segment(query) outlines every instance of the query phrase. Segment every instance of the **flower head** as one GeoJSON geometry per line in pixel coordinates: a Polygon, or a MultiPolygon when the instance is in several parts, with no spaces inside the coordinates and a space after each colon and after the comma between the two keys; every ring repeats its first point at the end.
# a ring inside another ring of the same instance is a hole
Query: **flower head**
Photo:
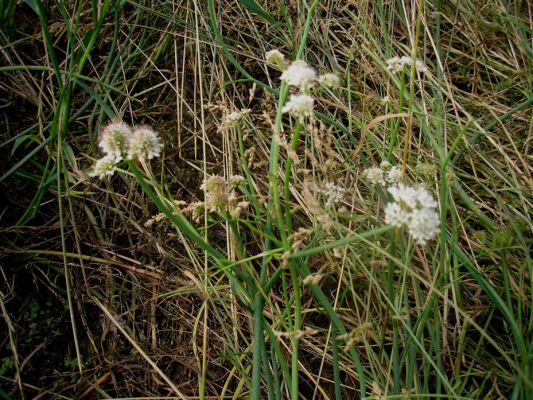
{"type": "Polygon", "coordinates": [[[418,190],[413,187],[408,186],[403,184],[398,184],[400,185],[389,187],[388,189],[389,193],[393,196],[393,199],[401,205],[410,209],[413,209],[417,207],[418,190]]]}
{"type": "Polygon", "coordinates": [[[132,131],[128,124],[121,121],[113,122],[104,127],[101,133],[101,138],[98,146],[103,150],[106,155],[110,155],[121,156],[126,153],[128,141],[132,134],[132,131]]]}
{"type": "Polygon", "coordinates": [[[235,188],[245,183],[245,181],[246,181],[244,177],[240,175],[232,175],[231,177],[230,175],[229,181],[230,185],[235,188]]]}
{"type": "Polygon", "coordinates": [[[98,160],[94,166],[92,171],[89,172],[89,176],[94,177],[98,176],[101,180],[106,176],[112,176],[116,169],[117,164],[122,160],[121,155],[117,156],[113,154],[108,154],[98,160]]]}
{"type": "Polygon", "coordinates": [[[390,167],[391,169],[391,163],[387,160],[383,160],[380,164],[380,168],[385,171],[389,169],[390,167]]]}
{"type": "Polygon", "coordinates": [[[210,211],[216,211],[225,210],[229,204],[231,189],[224,177],[217,175],[213,175],[206,178],[199,188],[205,191],[205,207],[210,211]]]}
{"type": "Polygon", "coordinates": [[[399,56],[395,56],[391,58],[386,60],[387,68],[389,70],[394,73],[398,73],[402,71],[406,64],[402,60],[399,56]]]}
{"type": "Polygon", "coordinates": [[[388,203],[385,209],[385,223],[392,225],[398,228],[402,227],[405,223],[406,225],[409,221],[409,212],[405,210],[397,203],[393,202],[394,203],[388,203]]]}
{"type": "Polygon", "coordinates": [[[244,116],[249,114],[252,111],[249,109],[243,109],[239,111],[235,111],[228,114],[224,117],[223,124],[225,126],[232,126],[237,122],[241,120],[244,116]]]}
{"type": "Polygon", "coordinates": [[[298,95],[291,95],[288,102],[287,101],[282,109],[282,113],[288,113],[300,118],[304,118],[306,116],[310,116],[313,112],[314,98],[308,95],[302,94],[298,95]]]}
{"type": "Polygon", "coordinates": [[[420,60],[416,60],[415,65],[417,70],[421,73],[426,73],[428,70],[425,64],[420,60]]]}
{"type": "Polygon", "coordinates": [[[342,201],[346,190],[345,188],[339,186],[332,182],[326,182],[319,190],[320,193],[324,195],[325,201],[325,208],[331,208],[342,201]]]}
{"type": "Polygon", "coordinates": [[[318,79],[319,83],[325,87],[328,88],[338,88],[340,85],[340,78],[334,73],[328,73],[321,75],[318,79]]]}
{"type": "Polygon", "coordinates": [[[386,182],[391,184],[395,184],[399,183],[402,177],[402,169],[396,166],[392,166],[385,174],[385,178],[386,182]]]}
{"type": "Polygon", "coordinates": [[[384,177],[383,170],[380,168],[372,167],[374,168],[369,168],[364,171],[363,173],[363,177],[367,179],[370,183],[374,185],[377,184],[383,184],[384,182],[384,177]]]}
{"type": "Polygon", "coordinates": [[[426,243],[438,234],[440,227],[440,221],[437,209],[438,205],[436,201],[426,189],[410,187],[400,183],[396,186],[392,186],[388,190],[395,201],[388,204],[385,209],[385,222],[399,228],[405,225],[416,243],[422,245],[426,243]]]}
{"type": "Polygon", "coordinates": [[[286,62],[284,56],[279,50],[275,49],[268,51],[265,55],[265,61],[269,63],[275,65],[279,68],[281,69],[285,69],[286,67],[286,62]]]}
{"type": "Polygon", "coordinates": [[[429,240],[436,236],[439,232],[440,222],[438,212],[432,208],[422,208],[420,209],[416,209],[412,211],[408,225],[408,231],[417,244],[424,244],[429,240]]]}
{"type": "Polygon", "coordinates": [[[438,171],[437,167],[433,164],[425,163],[420,163],[416,165],[415,170],[418,174],[425,176],[431,176],[436,175],[438,171]]]}
{"type": "Polygon", "coordinates": [[[315,70],[311,67],[303,60],[297,60],[292,63],[289,66],[281,75],[281,80],[286,81],[289,85],[298,87],[303,91],[308,90],[313,84],[316,81],[317,77],[315,70]]]}
{"type": "MultiPolygon", "coordinates": [[[[394,73],[398,73],[403,71],[405,66],[411,66],[413,62],[412,57],[404,56],[400,57],[396,56],[386,60],[387,65],[387,69],[394,73]]],[[[424,63],[420,60],[415,60],[415,66],[417,70],[421,73],[427,72],[427,68],[424,63]]]]}
{"type": "Polygon", "coordinates": [[[142,126],[135,128],[128,143],[128,159],[137,159],[141,161],[149,160],[155,157],[159,157],[162,148],[162,144],[158,133],[148,126],[142,126]]]}

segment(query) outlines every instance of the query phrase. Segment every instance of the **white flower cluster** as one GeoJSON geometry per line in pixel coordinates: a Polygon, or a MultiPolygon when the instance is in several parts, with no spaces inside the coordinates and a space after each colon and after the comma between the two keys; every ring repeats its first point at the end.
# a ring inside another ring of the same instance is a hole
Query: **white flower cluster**
{"type": "Polygon", "coordinates": [[[248,115],[251,111],[250,109],[243,109],[239,111],[235,111],[228,114],[224,117],[223,124],[225,126],[232,126],[237,122],[241,120],[244,116],[248,115]]]}
{"type": "Polygon", "coordinates": [[[332,182],[326,182],[318,192],[324,195],[325,201],[325,208],[331,208],[342,201],[345,193],[346,189],[339,186],[332,182]]]}
{"type": "Polygon", "coordinates": [[[101,139],[98,146],[103,150],[106,155],[113,155],[118,158],[122,158],[122,156],[125,152],[129,138],[132,134],[132,130],[129,125],[121,121],[117,121],[107,125],[101,132],[101,139]]]}
{"type": "Polygon", "coordinates": [[[162,144],[158,133],[148,126],[140,126],[133,129],[127,124],[121,121],[109,123],[102,131],[99,146],[105,153],[104,157],[98,160],[89,175],[93,177],[97,176],[102,179],[106,176],[110,176],[114,174],[118,163],[125,158],[132,160],[146,161],[159,156],[162,148],[162,144]]]}
{"type": "Polygon", "coordinates": [[[244,177],[240,175],[233,175],[229,177],[229,182],[231,186],[231,187],[236,188],[241,185],[245,184],[246,181],[244,177]]]}
{"type": "Polygon", "coordinates": [[[134,129],[133,133],[128,142],[128,159],[137,159],[141,161],[149,160],[153,158],[159,157],[162,148],[162,144],[158,134],[148,126],[141,126],[134,129]]]}
{"type": "Polygon", "coordinates": [[[282,113],[288,113],[300,119],[313,115],[314,98],[309,95],[310,90],[317,81],[326,88],[336,88],[340,86],[340,79],[335,73],[328,73],[318,76],[315,70],[303,60],[296,60],[287,66],[283,54],[278,50],[271,50],[265,54],[266,61],[277,66],[283,70],[280,79],[284,81],[289,85],[300,89],[300,94],[291,94],[288,101],[282,109],[282,113]]]}
{"type": "Polygon", "coordinates": [[[286,102],[282,109],[282,113],[288,113],[302,119],[306,116],[310,116],[313,111],[314,99],[312,96],[304,94],[297,95],[290,95],[289,101],[286,102]]]}
{"type": "MultiPolygon", "coordinates": [[[[399,73],[403,71],[405,66],[411,66],[413,62],[412,57],[404,56],[400,57],[396,56],[386,60],[387,65],[387,69],[394,73],[399,73]]],[[[415,65],[416,69],[421,73],[426,73],[427,69],[426,65],[420,60],[416,60],[415,65]]]]}
{"type": "Polygon", "coordinates": [[[213,212],[223,210],[228,206],[229,198],[231,193],[231,189],[224,177],[217,175],[213,175],[207,177],[203,182],[200,189],[205,191],[205,205],[208,210],[213,212]]]}
{"type": "Polygon", "coordinates": [[[402,176],[402,172],[400,168],[396,166],[391,166],[388,161],[383,161],[379,168],[375,167],[370,168],[366,169],[363,173],[363,177],[369,181],[373,185],[379,184],[383,185],[387,183],[390,184],[396,184],[400,182],[402,176]]]}
{"type": "Polygon", "coordinates": [[[303,92],[307,92],[312,86],[317,79],[317,75],[315,70],[311,67],[303,60],[296,60],[290,64],[288,68],[282,73],[280,79],[286,81],[290,86],[294,86],[300,88],[303,92]]]}
{"type": "Polygon", "coordinates": [[[281,69],[285,69],[286,67],[286,62],[284,56],[279,50],[275,49],[268,51],[265,55],[265,59],[268,63],[276,65],[277,67],[281,69]]]}
{"type": "Polygon", "coordinates": [[[319,83],[323,85],[324,87],[333,89],[336,88],[340,87],[340,83],[341,83],[340,79],[337,74],[333,73],[325,73],[318,78],[319,83]]]}
{"type": "Polygon", "coordinates": [[[106,176],[112,176],[116,170],[117,164],[122,160],[121,156],[117,156],[110,154],[112,155],[106,155],[102,158],[98,159],[91,172],[89,172],[89,176],[94,177],[98,176],[101,180],[106,176]]]}
{"type": "Polygon", "coordinates": [[[387,189],[392,196],[395,202],[388,203],[385,209],[385,222],[398,228],[406,226],[410,234],[417,244],[423,245],[433,238],[439,233],[440,225],[439,215],[437,209],[438,205],[436,201],[426,189],[410,187],[400,183],[387,189]]]}
{"type": "Polygon", "coordinates": [[[205,179],[200,187],[205,193],[205,201],[201,204],[208,212],[227,212],[233,218],[239,218],[243,212],[247,210],[249,206],[249,202],[239,200],[234,189],[245,182],[245,178],[239,175],[232,175],[227,179],[218,175],[212,175],[205,179]]]}

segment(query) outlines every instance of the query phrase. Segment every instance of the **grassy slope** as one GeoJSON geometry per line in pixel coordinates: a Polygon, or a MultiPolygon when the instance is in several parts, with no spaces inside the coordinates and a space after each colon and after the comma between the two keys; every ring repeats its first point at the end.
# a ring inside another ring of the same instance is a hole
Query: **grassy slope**
{"type": "Polygon", "coordinates": [[[304,35],[308,10],[303,1],[262,2],[265,11],[281,24],[274,26],[236,2],[213,2],[212,16],[204,2],[142,2],[97,5],[96,1],[69,6],[49,4],[35,11],[25,4],[2,16],[0,84],[2,95],[1,185],[8,201],[2,214],[2,357],[0,394],[8,399],[47,391],[68,397],[195,396],[246,398],[260,388],[262,398],[288,398],[296,389],[305,399],[348,398],[431,394],[435,398],[529,398],[532,391],[531,235],[532,13],[526,2],[421,2],[418,8],[405,1],[352,2],[320,1],[309,20],[307,42],[304,35]],[[165,143],[164,161],[152,163],[152,173],[161,188],[160,197],[191,203],[204,198],[200,186],[206,174],[243,175],[249,167],[247,192],[256,191],[258,201],[241,221],[231,223],[213,213],[193,223],[229,260],[239,260],[242,282],[207,256],[168,221],[144,226],[157,210],[128,169],[106,181],[88,180],[86,172],[98,156],[98,128],[116,116],[132,124],[148,123],[162,133],[165,143]],[[274,179],[284,182],[288,146],[280,145],[279,160],[272,160],[272,131],[283,126],[287,143],[296,129],[289,119],[276,120],[279,72],[264,63],[264,52],[276,48],[293,59],[304,42],[302,57],[321,73],[333,71],[343,78],[343,89],[317,93],[317,108],[326,118],[302,130],[287,197],[267,170],[275,164],[284,172],[274,179]],[[406,166],[410,182],[423,182],[439,199],[444,226],[438,239],[424,247],[416,246],[401,232],[366,234],[381,225],[385,196],[360,177],[364,169],[384,161],[406,166]],[[278,200],[282,207],[289,206],[293,226],[312,229],[304,238],[308,249],[352,236],[353,242],[293,261],[285,272],[281,255],[294,240],[284,234],[285,224],[264,208],[278,200]],[[388,73],[383,64],[390,56],[414,54],[428,65],[428,74],[397,76],[388,73]],[[324,276],[318,285],[349,333],[340,336],[315,287],[299,286],[298,267],[324,276]],[[343,209],[325,210],[312,188],[332,181],[345,188],[343,209]],[[253,110],[238,129],[220,129],[224,115],[241,107],[253,110]],[[258,281],[262,288],[278,269],[281,273],[266,298],[256,289],[258,281]],[[314,329],[295,340],[294,324],[314,329]],[[299,368],[299,385],[295,383],[293,367],[299,368]],[[267,338],[253,342],[258,332],[267,338]]]}

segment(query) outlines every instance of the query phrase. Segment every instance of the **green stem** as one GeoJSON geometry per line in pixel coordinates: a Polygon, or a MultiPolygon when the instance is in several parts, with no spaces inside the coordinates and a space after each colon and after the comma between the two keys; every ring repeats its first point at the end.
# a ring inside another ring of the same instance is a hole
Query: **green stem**
{"type": "MultiPolygon", "coordinates": [[[[285,222],[287,229],[288,233],[291,234],[293,230],[292,215],[290,205],[290,180],[292,172],[293,160],[289,155],[285,165],[285,173],[284,192],[285,214],[285,222]]],[[[295,130],[291,140],[290,148],[291,152],[295,152],[300,137],[302,125],[302,122],[299,118],[295,126],[295,130]]]]}
{"type": "Polygon", "coordinates": [[[298,400],[299,388],[298,389],[299,357],[299,340],[297,336],[302,326],[302,314],[301,291],[298,271],[294,262],[290,262],[289,265],[290,272],[294,293],[294,303],[295,313],[293,329],[293,335],[291,338],[292,351],[291,364],[291,374],[292,378],[291,393],[291,399],[298,400]]]}

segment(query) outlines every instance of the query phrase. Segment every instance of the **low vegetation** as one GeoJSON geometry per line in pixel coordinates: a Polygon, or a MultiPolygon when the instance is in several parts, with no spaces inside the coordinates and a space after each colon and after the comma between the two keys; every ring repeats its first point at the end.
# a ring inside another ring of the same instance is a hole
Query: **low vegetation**
{"type": "Polygon", "coordinates": [[[531,399],[533,391],[532,233],[533,47],[533,9],[527,1],[302,1],[161,1],[95,0],[87,1],[1,0],[0,5],[0,133],[0,183],[3,193],[0,235],[0,398],[337,399],[531,399]]]}

